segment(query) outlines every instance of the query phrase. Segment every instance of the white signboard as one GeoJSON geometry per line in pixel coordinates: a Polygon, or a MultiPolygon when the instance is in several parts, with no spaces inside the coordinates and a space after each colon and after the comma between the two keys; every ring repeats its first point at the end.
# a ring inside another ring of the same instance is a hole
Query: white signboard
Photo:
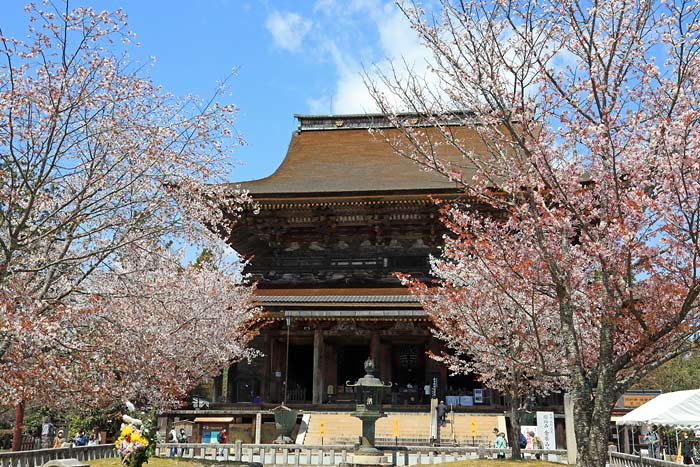
{"type": "Polygon", "coordinates": [[[544,449],[549,450],[556,449],[554,414],[553,412],[543,412],[539,411],[536,413],[537,419],[537,432],[543,443],[544,449]]]}

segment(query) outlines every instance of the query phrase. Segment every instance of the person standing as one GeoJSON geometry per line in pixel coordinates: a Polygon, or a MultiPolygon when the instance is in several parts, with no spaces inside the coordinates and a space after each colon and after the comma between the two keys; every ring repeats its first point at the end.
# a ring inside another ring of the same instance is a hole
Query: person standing
{"type": "MultiPolygon", "coordinates": [[[[188,442],[188,438],[187,436],[184,428],[181,428],[178,437],[178,442],[182,444],[186,444],[188,442]]],[[[189,452],[187,447],[183,448],[182,449],[182,454],[186,454],[189,452]]]]}
{"type": "MultiPolygon", "coordinates": [[[[171,443],[178,443],[177,431],[176,430],[174,426],[169,433],[168,442],[171,443]]],[[[177,447],[178,446],[174,445],[170,447],[170,456],[174,458],[177,454],[177,447]]]]}
{"type": "MultiPolygon", "coordinates": [[[[227,431],[224,427],[217,437],[217,441],[221,444],[227,444],[228,439],[227,435],[227,431]]],[[[224,455],[224,448],[220,448],[219,451],[219,455],[222,456],[224,455]]]]}
{"type": "Polygon", "coordinates": [[[660,442],[660,438],[656,430],[656,426],[652,426],[648,428],[647,433],[645,437],[645,441],[647,445],[648,455],[652,458],[658,458],[660,451],[659,446],[660,442]]]}
{"type": "Polygon", "coordinates": [[[680,452],[683,459],[683,463],[687,465],[693,464],[692,455],[692,446],[689,438],[688,431],[683,431],[680,447],[680,452]]]}
{"type": "MultiPolygon", "coordinates": [[[[544,449],[544,445],[542,440],[539,436],[538,437],[534,431],[530,431],[529,434],[531,438],[532,442],[532,449],[539,450],[544,449]]],[[[536,459],[539,460],[541,459],[541,453],[536,453],[535,456],[536,459]]]]}
{"type": "Polygon", "coordinates": [[[91,431],[91,433],[88,438],[88,446],[95,446],[101,444],[102,441],[100,432],[98,431],[97,427],[94,427],[91,431]]]}
{"type": "Polygon", "coordinates": [[[83,429],[80,429],[78,433],[74,439],[74,445],[78,447],[86,446],[87,442],[87,438],[83,429]]]}
{"type": "Polygon", "coordinates": [[[501,432],[500,432],[496,438],[494,445],[495,448],[500,450],[497,454],[497,458],[500,459],[505,459],[505,450],[507,446],[506,445],[505,433],[501,432]]]}
{"type": "Polygon", "coordinates": [[[60,448],[63,442],[64,431],[63,430],[59,430],[53,441],[53,448],[55,449],[60,448]]]}

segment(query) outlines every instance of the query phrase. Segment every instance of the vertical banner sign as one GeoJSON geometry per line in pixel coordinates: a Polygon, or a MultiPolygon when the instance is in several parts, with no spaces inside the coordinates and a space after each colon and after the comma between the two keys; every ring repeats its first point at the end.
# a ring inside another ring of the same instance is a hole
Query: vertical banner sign
{"type": "Polygon", "coordinates": [[[321,420],[319,423],[319,429],[320,435],[321,437],[325,437],[326,429],[326,425],[325,420],[321,420]]]}
{"type": "Polygon", "coordinates": [[[393,424],[393,434],[395,438],[398,438],[399,434],[399,423],[398,419],[394,419],[393,424]]]}
{"type": "Polygon", "coordinates": [[[538,434],[542,440],[545,449],[550,450],[556,449],[555,435],[554,412],[543,412],[539,411],[536,413],[537,417],[537,428],[538,434]]]}
{"type": "Polygon", "coordinates": [[[472,437],[476,437],[477,435],[477,427],[476,420],[473,418],[471,418],[470,421],[470,433],[472,437]]]}

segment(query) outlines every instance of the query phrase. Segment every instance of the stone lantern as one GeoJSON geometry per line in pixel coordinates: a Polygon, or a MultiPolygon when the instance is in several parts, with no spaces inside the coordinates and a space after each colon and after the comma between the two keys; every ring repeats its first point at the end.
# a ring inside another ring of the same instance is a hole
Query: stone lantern
{"type": "Polygon", "coordinates": [[[285,444],[292,443],[291,434],[296,424],[298,412],[297,410],[293,410],[283,405],[281,405],[273,409],[272,411],[274,415],[275,425],[278,437],[272,442],[275,444],[285,444]]]}
{"type": "Polygon", "coordinates": [[[356,449],[351,463],[355,465],[380,465],[385,463],[383,453],[375,447],[375,426],[376,420],[387,415],[381,411],[381,403],[384,389],[391,387],[391,383],[385,385],[381,380],[374,376],[375,369],[373,360],[369,357],[365,362],[364,366],[366,375],[353,384],[347,381],[346,386],[354,387],[357,397],[356,410],[350,414],[362,420],[362,434],[359,445],[356,449]]]}

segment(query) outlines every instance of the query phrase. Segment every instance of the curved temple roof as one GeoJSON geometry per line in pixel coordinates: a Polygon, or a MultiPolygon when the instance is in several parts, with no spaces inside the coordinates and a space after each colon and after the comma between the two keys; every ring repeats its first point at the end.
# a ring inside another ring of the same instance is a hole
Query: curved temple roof
{"type": "MultiPolygon", "coordinates": [[[[455,188],[455,183],[436,173],[423,170],[414,162],[397,154],[386,139],[398,142],[405,141],[399,130],[387,128],[386,120],[379,116],[340,115],[336,116],[297,116],[300,122],[299,130],[294,132],[284,161],[273,174],[265,178],[233,184],[254,194],[295,194],[427,190],[449,190],[455,188]],[[370,133],[369,128],[384,128],[381,133],[370,133]]],[[[414,124],[417,131],[428,135],[433,141],[443,141],[443,146],[438,145],[441,156],[448,158],[460,167],[465,164],[454,148],[444,145],[444,140],[436,129],[414,124]]],[[[446,127],[475,150],[484,149],[475,130],[449,122],[446,127]]]]}

